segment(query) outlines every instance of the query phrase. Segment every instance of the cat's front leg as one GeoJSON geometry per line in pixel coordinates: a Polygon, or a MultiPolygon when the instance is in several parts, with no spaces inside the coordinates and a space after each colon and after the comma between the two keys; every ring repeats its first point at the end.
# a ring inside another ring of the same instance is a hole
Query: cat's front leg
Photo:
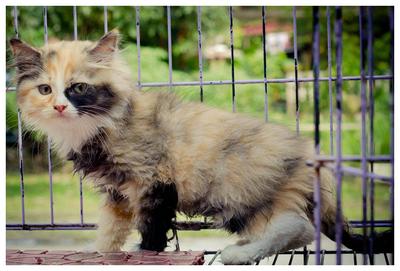
{"type": "Polygon", "coordinates": [[[141,234],[142,240],[140,245],[140,249],[160,251],[163,251],[167,244],[167,233],[172,227],[172,219],[175,218],[178,199],[178,197],[175,184],[171,183],[165,183],[157,181],[151,186],[141,199],[138,225],[138,229],[141,234]]]}
{"type": "Polygon", "coordinates": [[[128,209],[128,201],[126,198],[120,197],[118,192],[114,191],[110,191],[104,206],[100,210],[100,217],[98,223],[96,246],[97,251],[104,252],[114,252],[119,251],[126,241],[127,237],[131,231],[133,214],[131,210],[128,209]]]}

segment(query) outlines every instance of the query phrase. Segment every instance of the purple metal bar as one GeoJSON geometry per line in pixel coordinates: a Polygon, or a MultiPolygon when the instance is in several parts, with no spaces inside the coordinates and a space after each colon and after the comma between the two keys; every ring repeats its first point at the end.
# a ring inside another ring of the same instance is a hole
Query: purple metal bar
{"type": "MultiPolygon", "coordinates": [[[[234,84],[253,84],[276,83],[292,83],[297,80],[294,78],[278,78],[274,79],[261,79],[239,80],[235,80],[234,84]]],[[[234,81],[226,80],[216,80],[212,81],[203,81],[202,85],[231,85],[234,81]]],[[[170,84],[175,87],[192,86],[199,86],[202,84],[198,81],[189,81],[185,82],[174,82],[170,84]]],[[[170,86],[168,82],[151,82],[147,83],[142,83],[140,87],[163,87],[170,86]]],[[[367,80],[371,79],[375,81],[376,80],[391,80],[393,76],[389,75],[375,75],[371,78],[367,75],[366,78],[367,80]]],[[[357,81],[361,80],[360,76],[344,76],[341,81],[357,81]]],[[[296,81],[303,83],[310,82],[314,82],[314,78],[300,78],[296,81]]],[[[325,81],[329,81],[329,77],[320,77],[319,80],[321,82],[325,81]]],[[[14,87],[9,87],[5,90],[8,92],[10,91],[14,91],[17,89],[14,87]]],[[[335,77],[331,77],[332,81],[336,81],[338,79],[335,77]]]]}
{"type": "MultiPolygon", "coordinates": [[[[49,228],[56,229],[62,229],[70,227],[72,229],[77,230],[81,228],[94,228],[98,226],[93,223],[60,223],[48,224],[44,223],[36,224],[35,223],[29,224],[14,224],[7,224],[6,227],[7,230],[41,230],[49,228]]],[[[198,231],[206,229],[221,229],[221,227],[212,223],[208,222],[198,221],[174,221],[174,226],[176,230],[187,231],[198,231]]],[[[374,220],[375,227],[392,227],[394,223],[390,220],[374,220]]],[[[356,220],[352,220],[348,223],[354,228],[359,228],[363,227],[363,221],[356,220]]],[[[371,221],[367,221],[367,227],[371,225],[371,221]]]]}
{"type": "MultiPolygon", "coordinates": [[[[54,224],[54,209],[53,188],[53,176],[52,167],[51,146],[51,142],[50,138],[47,138],[48,158],[48,168],[49,180],[50,200],[50,218],[51,224],[54,224]]],[[[48,34],[47,13],[47,8],[46,5],[43,9],[44,30],[44,43],[47,44],[48,42],[48,34]]]]}
{"type": "MultiPolygon", "coordinates": [[[[374,73],[373,70],[374,65],[373,50],[373,31],[372,12],[372,8],[368,6],[367,11],[367,26],[368,30],[367,35],[368,59],[368,75],[372,77],[374,73]]],[[[372,265],[376,262],[375,261],[373,250],[375,236],[374,227],[374,199],[375,183],[373,177],[370,180],[370,192],[369,196],[370,200],[370,218],[371,222],[369,244],[370,244],[369,249],[370,261],[372,265]]],[[[374,102],[373,85],[373,81],[369,80],[369,125],[369,155],[374,155],[375,151],[374,150],[374,102]]],[[[370,171],[374,173],[374,164],[372,160],[370,163],[370,171]]]]}
{"type": "MultiPolygon", "coordinates": [[[[21,205],[21,219],[23,226],[25,223],[25,198],[24,177],[24,171],[23,152],[23,148],[22,127],[22,121],[21,112],[19,108],[18,108],[17,112],[18,126],[18,155],[19,165],[20,183],[21,205]]],[[[19,33],[18,14],[18,10],[17,5],[13,7],[14,27],[15,37],[19,39],[19,33]]]]}
{"type": "MultiPolygon", "coordinates": [[[[363,237],[364,247],[368,248],[367,229],[366,225],[367,215],[367,176],[366,178],[367,171],[366,150],[367,152],[366,123],[366,100],[367,98],[366,93],[365,66],[365,52],[364,39],[365,41],[363,19],[364,19],[365,7],[359,7],[359,28],[360,50],[360,64],[361,86],[361,149],[362,159],[361,164],[362,172],[361,176],[362,184],[362,208],[363,232],[363,237]]],[[[367,256],[364,252],[363,257],[363,264],[366,265],[367,263],[367,256]]]]}
{"type": "MultiPolygon", "coordinates": [[[[390,152],[391,160],[391,200],[390,198],[391,216],[393,222],[394,220],[394,7],[389,7],[389,20],[391,37],[390,40],[390,69],[392,78],[390,81],[390,120],[391,125],[390,126],[390,148],[391,154],[390,152]]],[[[391,262],[394,263],[394,257],[391,262]]]]}
{"type": "Polygon", "coordinates": [[[230,27],[229,25],[230,31],[230,42],[231,62],[231,70],[232,82],[231,80],[232,88],[232,111],[235,112],[236,112],[236,100],[235,85],[235,81],[234,62],[234,48],[233,29],[233,10],[232,6],[229,6],[229,13],[230,27]]]}
{"type": "Polygon", "coordinates": [[[172,50],[171,31],[171,13],[170,6],[167,6],[167,18],[168,44],[168,56],[169,74],[169,84],[168,84],[170,91],[172,87],[172,50]]]}
{"type": "Polygon", "coordinates": [[[296,132],[298,136],[299,134],[299,100],[298,87],[298,83],[300,82],[298,78],[298,60],[297,39],[297,26],[296,11],[296,7],[294,6],[292,10],[293,24],[293,36],[294,56],[294,60],[295,76],[294,80],[295,84],[296,106],[296,132]]]}
{"type": "Polygon", "coordinates": [[[320,35],[319,30],[320,32],[319,19],[319,7],[313,7],[313,27],[312,50],[313,75],[314,81],[313,85],[314,89],[314,122],[315,128],[314,133],[315,151],[317,155],[320,153],[320,137],[319,126],[320,122],[319,103],[319,82],[318,77],[319,79],[320,59],[320,35]]]}
{"type": "MultiPolygon", "coordinates": [[[[386,155],[379,155],[375,156],[370,156],[366,157],[366,160],[370,162],[379,163],[389,163],[391,160],[390,156],[386,155]]],[[[328,162],[335,162],[336,160],[337,159],[333,156],[318,156],[314,158],[315,161],[328,162]]],[[[359,162],[363,159],[359,156],[342,156],[342,161],[345,162],[359,162]]]]}
{"type": "Polygon", "coordinates": [[[203,67],[202,48],[202,38],[201,19],[201,6],[198,6],[197,9],[197,22],[198,42],[198,52],[199,72],[200,92],[200,101],[202,102],[204,101],[203,88],[203,67]]]}
{"type": "Polygon", "coordinates": [[[332,83],[332,67],[331,46],[331,27],[330,12],[330,8],[328,5],[326,9],[327,27],[327,44],[328,66],[328,79],[329,101],[329,105],[330,127],[330,155],[334,155],[333,131],[333,104],[332,83]]]}
{"type": "MultiPolygon", "coordinates": [[[[83,205],[83,187],[82,182],[83,184],[83,179],[81,175],[79,177],[79,188],[80,206],[80,221],[82,225],[84,224],[83,205]]],[[[74,40],[77,40],[78,38],[77,18],[77,10],[76,6],[73,6],[73,11],[74,35],[74,40]]]]}
{"type": "MultiPolygon", "coordinates": [[[[313,83],[314,91],[314,122],[315,128],[314,132],[315,136],[315,150],[317,156],[320,152],[319,127],[319,80],[318,82],[319,74],[320,51],[319,22],[319,7],[313,7],[313,25],[312,48],[312,55],[313,69],[314,85],[313,83]]],[[[316,230],[315,231],[315,238],[316,246],[315,250],[317,251],[316,258],[316,264],[318,265],[320,262],[320,256],[319,252],[321,248],[321,186],[320,171],[320,167],[315,167],[316,174],[314,184],[314,222],[316,230]]]]}
{"type": "Polygon", "coordinates": [[[336,192],[337,202],[335,238],[336,242],[336,264],[341,265],[342,259],[341,255],[342,233],[343,224],[342,217],[342,149],[341,127],[342,123],[342,11],[341,7],[335,7],[335,24],[336,46],[336,73],[337,77],[336,88],[336,109],[337,121],[336,144],[336,175],[337,183],[336,192]]]}
{"type": "Polygon", "coordinates": [[[265,82],[264,85],[264,112],[265,122],[268,122],[268,91],[266,79],[267,79],[267,59],[266,40],[266,10],[265,6],[262,6],[262,37],[263,57],[263,74],[265,82]]]}
{"type": "MultiPolygon", "coordinates": [[[[393,223],[392,229],[394,233],[394,7],[389,7],[389,13],[390,37],[390,68],[392,79],[389,83],[390,85],[390,106],[389,104],[390,110],[390,145],[391,167],[391,178],[390,201],[391,219],[393,223]]],[[[392,264],[394,264],[394,252],[391,257],[392,261],[392,264]]]]}
{"type": "MultiPolygon", "coordinates": [[[[279,78],[275,79],[261,79],[239,80],[234,81],[230,80],[221,80],[207,81],[203,81],[202,85],[230,85],[234,83],[237,84],[253,84],[276,83],[291,83],[296,82],[296,78],[279,78]]],[[[165,87],[171,85],[167,82],[168,83],[162,82],[150,82],[146,83],[142,83],[142,87],[165,87]]],[[[200,81],[189,81],[187,82],[175,82],[171,84],[173,86],[200,86],[200,81]]],[[[393,78],[389,75],[376,75],[371,79],[376,80],[390,80],[393,78]]],[[[346,76],[342,77],[342,81],[355,81],[360,80],[360,76],[346,76]]],[[[298,83],[303,82],[313,82],[315,78],[298,78],[297,81],[298,83]]],[[[327,77],[320,77],[319,80],[320,82],[324,81],[328,81],[330,79],[327,77]]],[[[334,76],[331,81],[335,81],[338,79],[334,76]]],[[[13,90],[11,87],[9,90],[13,90]]],[[[368,75],[366,78],[369,79],[368,75]]]]}
{"type": "Polygon", "coordinates": [[[107,6],[104,6],[104,12],[103,10],[104,16],[103,14],[104,18],[104,33],[107,33],[108,31],[108,15],[107,6]]]}
{"type": "MultiPolygon", "coordinates": [[[[392,178],[389,176],[385,176],[378,174],[370,172],[366,172],[366,173],[359,169],[358,168],[348,167],[341,166],[341,172],[347,174],[355,176],[359,176],[359,177],[363,176],[364,173],[366,177],[369,178],[379,179],[386,182],[390,182],[392,178]]],[[[323,165],[326,167],[331,169],[335,169],[336,167],[329,165],[323,165]]]]}
{"type": "Polygon", "coordinates": [[[141,64],[140,39],[140,7],[136,6],[138,7],[135,7],[136,23],[136,36],[137,54],[138,69],[137,80],[137,85],[140,91],[141,87],[142,89],[141,82],[141,64]]]}

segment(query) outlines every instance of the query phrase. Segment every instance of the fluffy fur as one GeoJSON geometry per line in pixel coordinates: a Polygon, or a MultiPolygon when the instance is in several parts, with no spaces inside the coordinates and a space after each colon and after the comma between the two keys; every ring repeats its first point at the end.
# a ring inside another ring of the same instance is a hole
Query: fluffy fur
{"type": "MultiPolygon", "coordinates": [[[[49,44],[40,49],[35,49],[16,39],[11,41],[17,69],[18,103],[26,125],[44,132],[51,138],[55,148],[61,156],[74,161],[75,169],[93,181],[105,195],[105,202],[100,214],[97,247],[100,251],[118,251],[123,244],[133,225],[142,235],[141,249],[163,250],[167,244],[166,233],[171,227],[176,211],[189,215],[202,215],[211,217],[215,224],[241,236],[242,240],[237,244],[228,247],[222,251],[222,261],[227,264],[251,263],[278,252],[303,246],[313,241],[313,190],[314,170],[306,166],[305,161],[313,158],[313,147],[309,140],[297,136],[287,128],[238,114],[229,113],[197,103],[182,102],[171,92],[140,92],[135,89],[129,71],[118,50],[118,35],[114,30],[97,42],[81,41],[65,41],[49,44]],[[72,99],[68,94],[75,84],[84,82],[90,86],[85,94],[72,99]],[[52,94],[42,96],[37,89],[42,83],[51,86],[52,94]],[[60,113],[52,107],[60,104],[68,106],[60,113]],[[35,65],[28,65],[32,58],[36,60],[35,65]]],[[[334,233],[335,210],[332,199],[331,179],[329,173],[323,171],[322,186],[322,215],[324,223],[324,232],[334,233]]],[[[346,245],[352,246],[353,239],[349,237],[346,245]]]]}

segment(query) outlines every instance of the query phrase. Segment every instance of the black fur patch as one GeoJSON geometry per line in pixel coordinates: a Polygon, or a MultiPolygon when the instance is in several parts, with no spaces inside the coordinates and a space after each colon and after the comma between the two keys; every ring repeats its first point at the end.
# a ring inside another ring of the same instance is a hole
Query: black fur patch
{"type": "Polygon", "coordinates": [[[128,180],[133,180],[133,173],[129,170],[123,169],[124,165],[120,165],[116,164],[112,161],[112,157],[106,150],[103,146],[103,141],[106,140],[106,135],[104,131],[100,131],[97,135],[87,142],[81,149],[80,153],[78,153],[71,151],[69,155],[68,159],[74,161],[74,167],[75,171],[81,171],[84,176],[93,173],[94,177],[101,178],[105,177],[109,183],[114,185],[117,187],[119,186],[128,180]]]}
{"type": "Polygon", "coordinates": [[[288,176],[292,175],[294,171],[300,164],[302,160],[302,158],[300,157],[297,157],[293,158],[288,158],[283,160],[284,164],[283,166],[284,166],[285,171],[288,176]]]}
{"type": "Polygon", "coordinates": [[[117,190],[116,189],[112,189],[107,191],[108,193],[108,201],[112,203],[117,203],[117,204],[127,200],[128,199],[117,190]]]}
{"type": "Polygon", "coordinates": [[[83,94],[79,94],[74,91],[72,87],[65,89],[64,93],[67,98],[73,105],[78,111],[78,113],[83,114],[97,115],[100,114],[107,114],[112,107],[116,102],[116,96],[109,85],[104,84],[102,85],[88,85],[87,90],[83,94]]]}
{"type": "Polygon", "coordinates": [[[34,80],[38,78],[42,72],[43,70],[43,65],[40,57],[36,58],[30,59],[18,58],[15,61],[14,66],[17,67],[17,75],[16,79],[17,81],[17,85],[20,85],[22,81],[27,80],[34,80]]]}
{"type": "Polygon", "coordinates": [[[253,218],[256,213],[257,210],[254,208],[246,208],[246,211],[242,214],[236,214],[230,219],[224,222],[223,227],[228,231],[232,233],[240,233],[248,225],[249,221],[253,218]]]}
{"type": "Polygon", "coordinates": [[[176,188],[174,183],[168,184],[160,182],[156,182],[145,194],[141,199],[141,208],[139,216],[141,219],[138,229],[141,232],[142,240],[140,247],[142,249],[159,251],[163,251],[167,244],[167,232],[173,227],[172,219],[175,218],[178,199],[176,188]]]}

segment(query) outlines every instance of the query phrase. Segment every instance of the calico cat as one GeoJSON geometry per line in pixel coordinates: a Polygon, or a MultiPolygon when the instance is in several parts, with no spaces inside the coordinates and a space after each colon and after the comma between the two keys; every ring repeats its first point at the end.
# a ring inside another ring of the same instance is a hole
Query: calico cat
{"type": "MultiPolygon", "coordinates": [[[[48,135],[60,156],[73,161],[75,170],[92,180],[105,196],[98,225],[97,249],[102,252],[119,251],[132,228],[137,228],[141,235],[140,249],[162,251],[167,245],[167,231],[172,229],[176,211],[190,216],[199,215],[210,217],[216,225],[230,232],[239,234],[242,239],[236,244],[226,247],[220,256],[224,264],[249,264],[276,253],[301,247],[313,241],[315,229],[313,223],[313,192],[314,170],[306,165],[306,160],[313,160],[313,146],[310,141],[297,135],[285,127],[237,114],[226,112],[199,103],[183,102],[171,92],[146,92],[136,90],[128,68],[118,48],[119,34],[114,29],[96,42],[84,41],[61,41],[48,44],[38,50],[17,39],[10,40],[16,68],[17,100],[25,125],[48,135]]],[[[336,209],[333,202],[331,173],[322,170],[321,190],[322,202],[322,231],[331,239],[335,240],[335,225],[336,209]]],[[[343,244],[357,251],[364,251],[362,237],[350,233],[348,226],[344,222],[343,231],[343,244]]],[[[377,238],[374,245],[376,252],[391,250],[392,246],[381,238],[377,238]]]]}

